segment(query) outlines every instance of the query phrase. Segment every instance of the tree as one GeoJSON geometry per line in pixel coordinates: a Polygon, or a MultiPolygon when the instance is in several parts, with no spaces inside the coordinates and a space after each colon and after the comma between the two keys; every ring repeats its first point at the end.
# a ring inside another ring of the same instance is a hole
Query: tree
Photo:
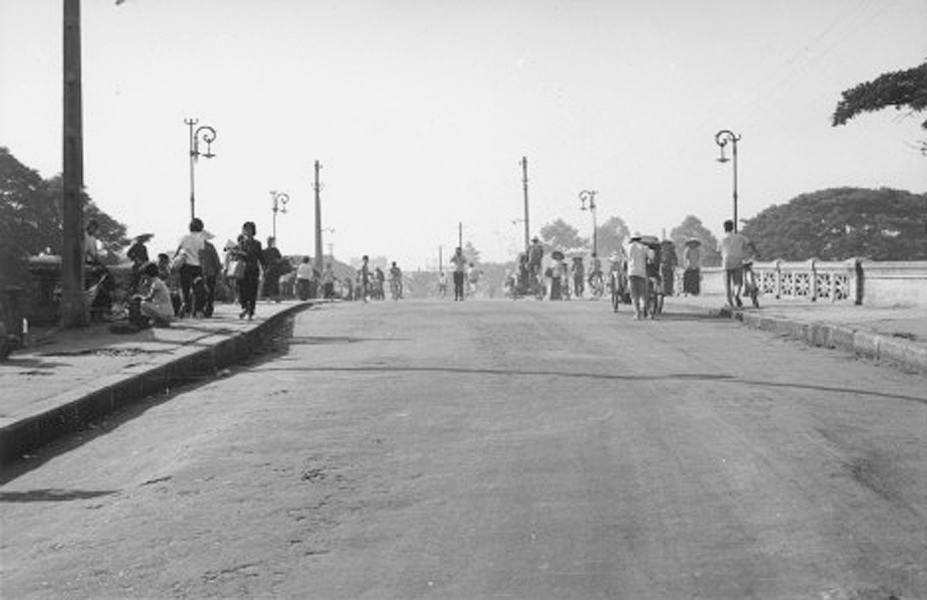
{"type": "Polygon", "coordinates": [[[812,258],[835,261],[858,257],[880,260],[927,260],[927,194],[917,194],[893,189],[835,188],[798,196],[786,204],[767,208],[755,217],[745,221],[744,234],[755,242],[764,259],[805,260],[812,258]]]}
{"type": "MultiPolygon", "coordinates": [[[[46,181],[34,170],[24,165],[5,147],[0,147],[0,273],[14,273],[6,282],[14,281],[23,274],[18,265],[24,257],[38,254],[49,248],[53,254],[59,252],[62,245],[63,233],[63,216],[61,208],[62,186],[60,174],[46,181]]],[[[83,194],[85,219],[95,218],[101,225],[100,238],[106,250],[113,253],[127,245],[125,226],[99,209],[87,195],[83,194]]]]}
{"type": "Polygon", "coordinates": [[[601,225],[596,228],[598,252],[599,256],[607,256],[619,250],[630,236],[630,230],[622,218],[617,216],[612,216],[601,225]]]}
{"type": "MultiPolygon", "coordinates": [[[[832,116],[832,126],[844,125],[848,121],[861,113],[877,111],[893,106],[898,110],[907,107],[911,112],[918,113],[927,109],[927,61],[919,66],[905,70],[886,73],[873,80],[859,84],[852,88],[842,92],[842,98],[832,116]]],[[[922,152],[927,153],[927,142],[922,142],[922,152]]],[[[920,125],[927,130],[927,119],[920,125]]]]}
{"type": "Polygon", "coordinates": [[[701,261],[703,266],[717,266],[721,264],[721,258],[718,249],[718,240],[702,223],[696,216],[688,215],[680,225],[670,231],[670,237],[676,245],[677,249],[683,248],[685,242],[690,239],[698,239],[701,243],[701,261]]]}
{"type": "Polygon", "coordinates": [[[577,251],[582,249],[588,244],[588,240],[580,236],[577,228],[565,222],[562,218],[559,218],[543,226],[540,231],[540,237],[549,250],[559,250],[563,252],[577,251]]]}
{"type": "Polygon", "coordinates": [[[465,244],[463,250],[463,254],[467,260],[468,263],[477,264],[479,263],[481,255],[480,251],[476,249],[472,242],[468,240],[465,244]]]}

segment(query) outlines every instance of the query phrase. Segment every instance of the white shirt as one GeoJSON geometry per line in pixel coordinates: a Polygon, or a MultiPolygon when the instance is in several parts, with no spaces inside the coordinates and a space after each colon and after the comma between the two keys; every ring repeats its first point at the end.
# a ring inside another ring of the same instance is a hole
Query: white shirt
{"type": "Polygon", "coordinates": [[[647,277],[647,259],[650,253],[649,249],[643,244],[639,242],[632,242],[628,250],[628,275],[631,276],[647,277]]]}
{"type": "Polygon", "coordinates": [[[205,248],[204,238],[201,232],[191,232],[186,235],[180,240],[179,251],[184,253],[186,257],[186,264],[192,266],[200,266],[200,252],[205,248]]]}

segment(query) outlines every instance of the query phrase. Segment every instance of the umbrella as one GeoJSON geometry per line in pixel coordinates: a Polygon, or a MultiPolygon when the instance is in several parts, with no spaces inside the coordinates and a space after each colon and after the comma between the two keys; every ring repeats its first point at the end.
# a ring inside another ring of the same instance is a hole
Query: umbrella
{"type": "Polygon", "coordinates": [[[556,260],[562,260],[564,259],[564,255],[562,251],[556,250],[552,252],[552,258],[556,260]]]}
{"type": "Polygon", "coordinates": [[[134,241],[141,243],[146,243],[151,240],[155,235],[151,233],[144,233],[139,235],[135,236],[134,241]]]}
{"type": "Polygon", "coordinates": [[[696,238],[689,238],[685,240],[685,245],[688,246],[692,246],[697,247],[701,245],[702,245],[702,241],[696,238]]]}

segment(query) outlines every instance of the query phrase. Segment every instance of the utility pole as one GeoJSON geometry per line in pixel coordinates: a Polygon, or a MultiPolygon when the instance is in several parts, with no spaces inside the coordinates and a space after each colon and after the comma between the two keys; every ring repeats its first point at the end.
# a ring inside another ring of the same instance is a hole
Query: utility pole
{"type": "Polygon", "coordinates": [[[523,157],[520,163],[522,167],[522,177],[524,197],[524,237],[525,251],[527,252],[530,246],[530,235],[529,212],[528,182],[527,169],[527,161],[526,157],[523,157]]]}
{"type": "Polygon", "coordinates": [[[323,249],[321,213],[321,206],[320,193],[321,185],[319,177],[319,173],[321,165],[317,159],[314,164],[314,184],[313,186],[315,194],[315,252],[316,268],[321,269],[324,260],[323,249]]]}
{"type": "Polygon", "coordinates": [[[438,262],[439,267],[438,268],[439,272],[443,272],[443,247],[439,245],[438,250],[439,259],[438,262]]]}
{"type": "Polygon", "coordinates": [[[63,0],[63,193],[62,202],[63,210],[62,281],[61,319],[64,327],[84,327],[88,322],[87,305],[83,289],[83,203],[82,199],[83,181],[81,41],[80,22],[80,0],[63,0]]]}
{"type": "Polygon", "coordinates": [[[463,249],[462,236],[462,222],[459,222],[458,231],[458,247],[462,249],[463,249]]]}

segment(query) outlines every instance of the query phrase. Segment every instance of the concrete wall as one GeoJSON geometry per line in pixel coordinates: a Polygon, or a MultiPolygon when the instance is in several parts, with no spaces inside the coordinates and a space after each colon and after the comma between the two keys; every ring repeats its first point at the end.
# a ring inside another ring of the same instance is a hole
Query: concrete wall
{"type": "Polygon", "coordinates": [[[862,303],[866,305],[883,306],[903,305],[908,306],[922,306],[927,307],[927,261],[884,262],[862,261],[863,280],[862,287],[862,303]]]}
{"type": "MultiPolygon", "coordinates": [[[[826,262],[813,259],[803,262],[790,262],[776,261],[754,264],[762,294],[776,298],[875,306],[923,306],[927,309],[927,261],[870,261],[853,259],[839,262],[826,262]]],[[[702,268],[702,294],[724,294],[724,271],[719,267],[702,268]]]]}

